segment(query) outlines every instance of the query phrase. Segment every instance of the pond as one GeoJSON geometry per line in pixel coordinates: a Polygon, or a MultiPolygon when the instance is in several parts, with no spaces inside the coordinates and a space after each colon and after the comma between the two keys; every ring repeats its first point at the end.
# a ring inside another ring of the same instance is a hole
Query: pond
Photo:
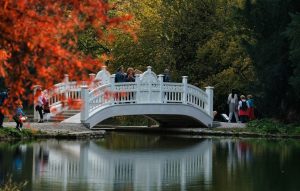
{"type": "Polygon", "coordinates": [[[300,172],[300,140],[277,140],[234,138],[212,138],[193,136],[150,135],[127,133],[110,133],[105,138],[97,140],[82,140],[78,141],[56,140],[47,140],[25,143],[0,143],[0,180],[2,184],[10,175],[15,182],[28,182],[24,190],[70,190],[74,191],[97,190],[173,190],[212,190],[216,191],[265,190],[279,191],[286,190],[300,190],[300,184],[299,178],[300,172]]]}

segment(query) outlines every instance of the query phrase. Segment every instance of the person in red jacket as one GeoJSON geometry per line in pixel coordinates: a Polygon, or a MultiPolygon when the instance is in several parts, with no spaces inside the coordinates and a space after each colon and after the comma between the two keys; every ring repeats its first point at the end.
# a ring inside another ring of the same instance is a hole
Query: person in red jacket
{"type": "Polygon", "coordinates": [[[249,106],[246,99],[244,95],[241,95],[240,97],[241,101],[240,99],[238,106],[239,118],[242,123],[244,123],[248,121],[248,110],[249,106]]]}
{"type": "Polygon", "coordinates": [[[247,98],[247,102],[249,107],[248,110],[248,114],[249,120],[253,120],[255,119],[254,110],[254,103],[252,95],[248,95],[247,98]]]}

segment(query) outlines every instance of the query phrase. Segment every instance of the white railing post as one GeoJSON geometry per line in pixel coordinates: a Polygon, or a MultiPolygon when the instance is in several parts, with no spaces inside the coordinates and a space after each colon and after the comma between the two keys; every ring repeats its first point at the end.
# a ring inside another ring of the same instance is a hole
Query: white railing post
{"type": "Polygon", "coordinates": [[[206,88],[206,93],[208,97],[206,108],[206,112],[213,118],[213,91],[214,87],[209,86],[204,88],[206,88]]]}
{"type": "Polygon", "coordinates": [[[182,76],[183,90],[182,99],[182,103],[185,104],[187,103],[187,80],[188,76],[182,76]]]}
{"type": "Polygon", "coordinates": [[[93,73],[90,73],[89,76],[90,84],[90,88],[93,89],[94,89],[95,84],[94,80],[95,82],[95,76],[97,76],[93,73]]]}
{"type": "Polygon", "coordinates": [[[69,96],[69,75],[68,74],[64,74],[64,79],[63,83],[64,81],[65,90],[64,94],[65,98],[65,100],[60,100],[63,101],[68,100],[69,96]]]}
{"type": "Polygon", "coordinates": [[[136,81],[136,103],[139,103],[140,97],[140,87],[141,89],[140,80],[140,74],[136,74],[135,83],[136,81]]]}
{"type": "Polygon", "coordinates": [[[109,104],[113,104],[115,103],[114,100],[115,96],[116,96],[120,95],[117,93],[116,95],[115,90],[115,74],[112,74],[110,77],[110,84],[111,84],[110,88],[109,92],[110,90],[110,101],[111,103],[109,104]]]}
{"type": "Polygon", "coordinates": [[[37,89],[39,89],[42,87],[39,85],[35,85],[34,87],[33,85],[33,90],[34,100],[33,104],[34,116],[34,121],[39,119],[39,115],[35,108],[37,104],[36,101],[37,103],[37,96],[36,95],[37,89]]]}
{"type": "MultiPolygon", "coordinates": [[[[151,91],[152,87],[151,89],[152,84],[150,80],[148,82],[148,103],[151,103],[151,93],[152,89],[151,91]]],[[[147,66],[147,72],[151,73],[152,66],[151,68],[151,66],[147,66]]]]}
{"type": "Polygon", "coordinates": [[[81,102],[82,100],[81,112],[80,119],[83,124],[87,119],[89,115],[89,95],[88,86],[81,86],[81,94],[82,98],[81,102]]]}
{"type": "Polygon", "coordinates": [[[159,73],[158,77],[160,84],[160,103],[164,103],[164,99],[163,84],[163,79],[164,75],[160,74],[159,73]]]}

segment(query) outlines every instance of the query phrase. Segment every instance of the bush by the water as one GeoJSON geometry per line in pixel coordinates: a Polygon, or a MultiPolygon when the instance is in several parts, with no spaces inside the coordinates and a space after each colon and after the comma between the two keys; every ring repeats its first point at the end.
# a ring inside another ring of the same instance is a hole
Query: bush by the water
{"type": "Polygon", "coordinates": [[[285,124],[281,122],[270,119],[262,119],[260,120],[256,120],[252,121],[247,124],[247,129],[248,127],[249,131],[260,133],[269,134],[295,134],[299,135],[300,133],[300,125],[298,124],[285,124]]]}

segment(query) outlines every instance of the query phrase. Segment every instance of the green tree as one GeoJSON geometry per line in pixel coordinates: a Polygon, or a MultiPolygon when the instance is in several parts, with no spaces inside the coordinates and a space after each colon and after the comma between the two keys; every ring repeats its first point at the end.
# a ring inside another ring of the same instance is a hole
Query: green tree
{"type": "Polygon", "coordinates": [[[218,1],[216,8],[215,21],[213,32],[209,39],[201,46],[198,47],[197,54],[197,61],[193,68],[199,73],[194,79],[203,86],[210,85],[215,87],[214,101],[216,110],[223,113],[227,108],[226,100],[228,94],[233,88],[239,90],[240,94],[253,94],[253,88],[256,83],[256,77],[252,61],[247,51],[244,46],[244,42],[251,44],[255,43],[255,40],[252,35],[253,32],[247,28],[242,17],[238,14],[237,10],[243,7],[242,1],[228,1],[226,0],[222,1],[218,1]]]}
{"type": "Polygon", "coordinates": [[[254,32],[257,43],[253,44],[248,44],[248,51],[253,61],[260,85],[257,90],[261,95],[261,102],[264,113],[269,116],[274,116],[288,118],[289,112],[296,106],[295,102],[299,102],[299,98],[294,94],[294,90],[289,83],[290,76],[292,76],[294,69],[290,60],[289,59],[289,43],[285,35],[283,34],[291,20],[289,13],[294,13],[300,10],[299,1],[293,0],[271,0],[273,1],[258,0],[254,1],[246,0],[245,7],[242,13],[248,25],[254,32]]]}
{"type": "Polygon", "coordinates": [[[289,83],[292,87],[293,93],[291,98],[292,103],[294,106],[293,111],[290,111],[294,114],[290,117],[296,117],[294,118],[299,119],[299,115],[295,115],[295,114],[299,113],[299,109],[297,112],[297,108],[300,108],[300,98],[299,100],[300,94],[300,13],[295,13],[297,14],[291,14],[291,19],[292,19],[287,29],[286,34],[289,40],[290,44],[289,54],[289,58],[291,62],[291,66],[293,70],[292,74],[289,79],[289,83]],[[298,99],[292,99],[294,98],[292,97],[296,98],[298,99]]]}

